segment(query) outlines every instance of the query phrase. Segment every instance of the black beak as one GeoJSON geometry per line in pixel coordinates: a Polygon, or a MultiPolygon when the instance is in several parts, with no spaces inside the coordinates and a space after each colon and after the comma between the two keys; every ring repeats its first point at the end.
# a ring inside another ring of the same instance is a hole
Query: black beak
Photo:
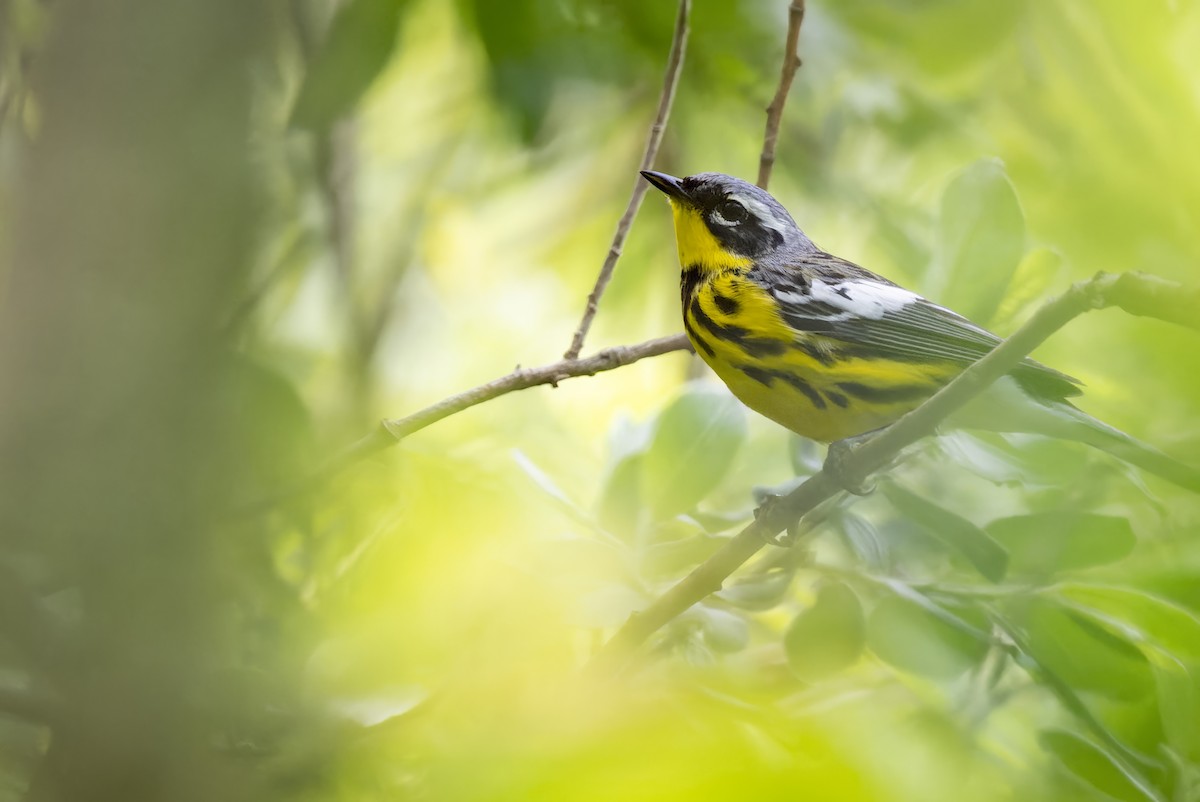
{"type": "Polygon", "coordinates": [[[684,201],[689,200],[687,193],[683,190],[681,179],[664,173],[653,171],[641,171],[641,175],[651,184],[669,197],[684,201]]]}

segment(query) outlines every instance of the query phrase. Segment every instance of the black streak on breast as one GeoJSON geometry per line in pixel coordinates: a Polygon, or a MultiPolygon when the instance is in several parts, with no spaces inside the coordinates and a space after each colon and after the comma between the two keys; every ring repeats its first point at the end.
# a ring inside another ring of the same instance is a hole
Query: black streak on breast
{"type": "Polygon", "coordinates": [[[681,272],[680,281],[682,303],[686,307],[694,297],[700,284],[702,279],[702,275],[698,266],[690,266],[681,272]]]}
{"type": "Polygon", "coordinates": [[[783,370],[769,370],[750,365],[741,365],[737,368],[748,377],[766,386],[770,387],[776,379],[782,380],[804,394],[817,409],[825,409],[827,404],[824,398],[810,384],[800,377],[783,370]]]}
{"type": "Polygon", "coordinates": [[[740,308],[739,302],[735,299],[716,293],[714,293],[713,300],[717,308],[725,315],[729,316],[736,315],[740,308]]]}

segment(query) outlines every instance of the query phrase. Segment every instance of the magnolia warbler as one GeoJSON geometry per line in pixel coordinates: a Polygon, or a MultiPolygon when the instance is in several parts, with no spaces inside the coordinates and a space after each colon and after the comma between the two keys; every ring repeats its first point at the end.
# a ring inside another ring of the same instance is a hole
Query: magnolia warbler
{"type": "MultiPolygon", "coordinates": [[[[684,328],[695,350],[744,404],[802,436],[827,443],[857,436],[894,422],[1000,343],[999,338],[965,318],[851,262],[820,250],[803,232],[783,206],[766,191],[742,180],[718,173],[703,173],[683,178],[645,170],[641,175],[666,195],[672,209],[679,254],[684,328]]],[[[1027,432],[1081,441],[1200,493],[1200,472],[1078,410],[1068,399],[1081,393],[1077,380],[1028,358],[951,418],[951,424],[1003,432],[1027,432]]]]}

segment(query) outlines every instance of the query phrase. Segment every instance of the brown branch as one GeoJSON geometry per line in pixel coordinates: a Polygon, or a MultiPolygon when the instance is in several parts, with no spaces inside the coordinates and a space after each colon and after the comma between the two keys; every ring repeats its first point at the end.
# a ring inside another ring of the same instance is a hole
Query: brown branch
{"type": "MultiPolygon", "coordinates": [[[[566,360],[577,359],[597,311],[599,302],[612,276],[635,217],[649,186],[638,173],[627,207],[619,221],[607,254],[592,290],[588,297],[585,309],[570,346],[564,354],[566,360]]],[[[689,31],[688,22],[692,0],[680,0],[671,47],[655,119],[649,130],[645,147],[638,171],[652,169],[665,131],[684,59],[689,31]]]]}
{"type": "MultiPolygon", "coordinates": [[[[561,361],[534,369],[518,369],[505,376],[450,397],[404,418],[383,420],[375,431],[353,444],[319,470],[292,486],[269,498],[252,503],[234,512],[233,518],[249,517],[266,512],[285,501],[312,491],[352,464],[393,445],[413,433],[458,412],[508,393],[543,384],[555,385],[559,380],[606,371],[650,357],[691,348],[684,334],[678,334],[632,345],[607,348],[587,358],[579,358],[583,342],[594,318],[598,303],[610,279],[648,185],[638,176],[627,208],[621,219],[571,345],[561,361]]],[[[680,0],[671,48],[656,117],[649,131],[640,169],[652,167],[663,137],[682,67],[688,35],[691,0],[680,0]]]]}
{"type": "Polygon", "coordinates": [[[536,368],[518,369],[504,376],[449,397],[403,418],[382,420],[375,430],[347,448],[322,468],[299,483],[270,498],[253,503],[235,512],[233,518],[245,518],[266,512],[282,502],[314,490],[348,467],[372,455],[395,445],[410,435],[452,415],[506,394],[545,384],[555,385],[563,380],[612,370],[644,359],[691,348],[686,336],[680,333],[631,345],[610,347],[585,358],[566,359],[536,368]]]}
{"type": "Polygon", "coordinates": [[[518,369],[505,376],[443,400],[418,412],[400,419],[384,420],[381,425],[395,442],[448,416],[505,394],[539,385],[553,384],[568,378],[592,375],[627,365],[645,358],[691,348],[685,335],[677,334],[627,346],[618,346],[602,350],[589,357],[568,359],[536,368],[518,369]]]}
{"type": "Polygon", "coordinates": [[[777,139],[785,104],[796,73],[802,63],[798,53],[799,36],[805,13],[805,0],[792,0],[789,9],[789,18],[784,53],[779,82],[774,96],[766,111],[767,119],[757,181],[759,187],[767,189],[774,165],[777,139]]]}
{"type": "MultiPolygon", "coordinates": [[[[591,667],[598,670],[619,670],[636,650],[654,632],[721,587],[724,580],[776,535],[844,487],[861,484],[869,475],[890,463],[902,449],[933,432],[940,422],[1010,370],[1041,343],[1075,317],[1093,309],[1116,306],[1130,312],[1175,321],[1182,308],[1171,307],[1161,315],[1147,300],[1167,296],[1194,297],[1200,290],[1187,288],[1155,277],[1134,273],[1116,275],[1100,273],[1090,280],[1074,284],[1067,292],[1043,305],[1033,317],[1012,336],[949,383],[926,402],[850,452],[837,466],[840,481],[835,481],[827,467],[784,496],[759,509],[756,520],[644,610],[634,614],[598,653],[591,667]]],[[[1180,321],[1193,328],[1198,328],[1193,316],[1180,321]]]]}

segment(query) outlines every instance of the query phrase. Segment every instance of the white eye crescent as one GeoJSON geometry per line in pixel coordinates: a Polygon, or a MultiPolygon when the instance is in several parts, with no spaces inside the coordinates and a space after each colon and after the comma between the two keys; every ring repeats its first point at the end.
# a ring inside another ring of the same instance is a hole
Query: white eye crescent
{"type": "Polygon", "coordinates": [[[733,199],[725,199],[714,209],[712,214],[714,221],[720,224],[729,226],[736,225],[744,221],[748,215],[748,211],[745,205],[738,201],[733,199]]]}

